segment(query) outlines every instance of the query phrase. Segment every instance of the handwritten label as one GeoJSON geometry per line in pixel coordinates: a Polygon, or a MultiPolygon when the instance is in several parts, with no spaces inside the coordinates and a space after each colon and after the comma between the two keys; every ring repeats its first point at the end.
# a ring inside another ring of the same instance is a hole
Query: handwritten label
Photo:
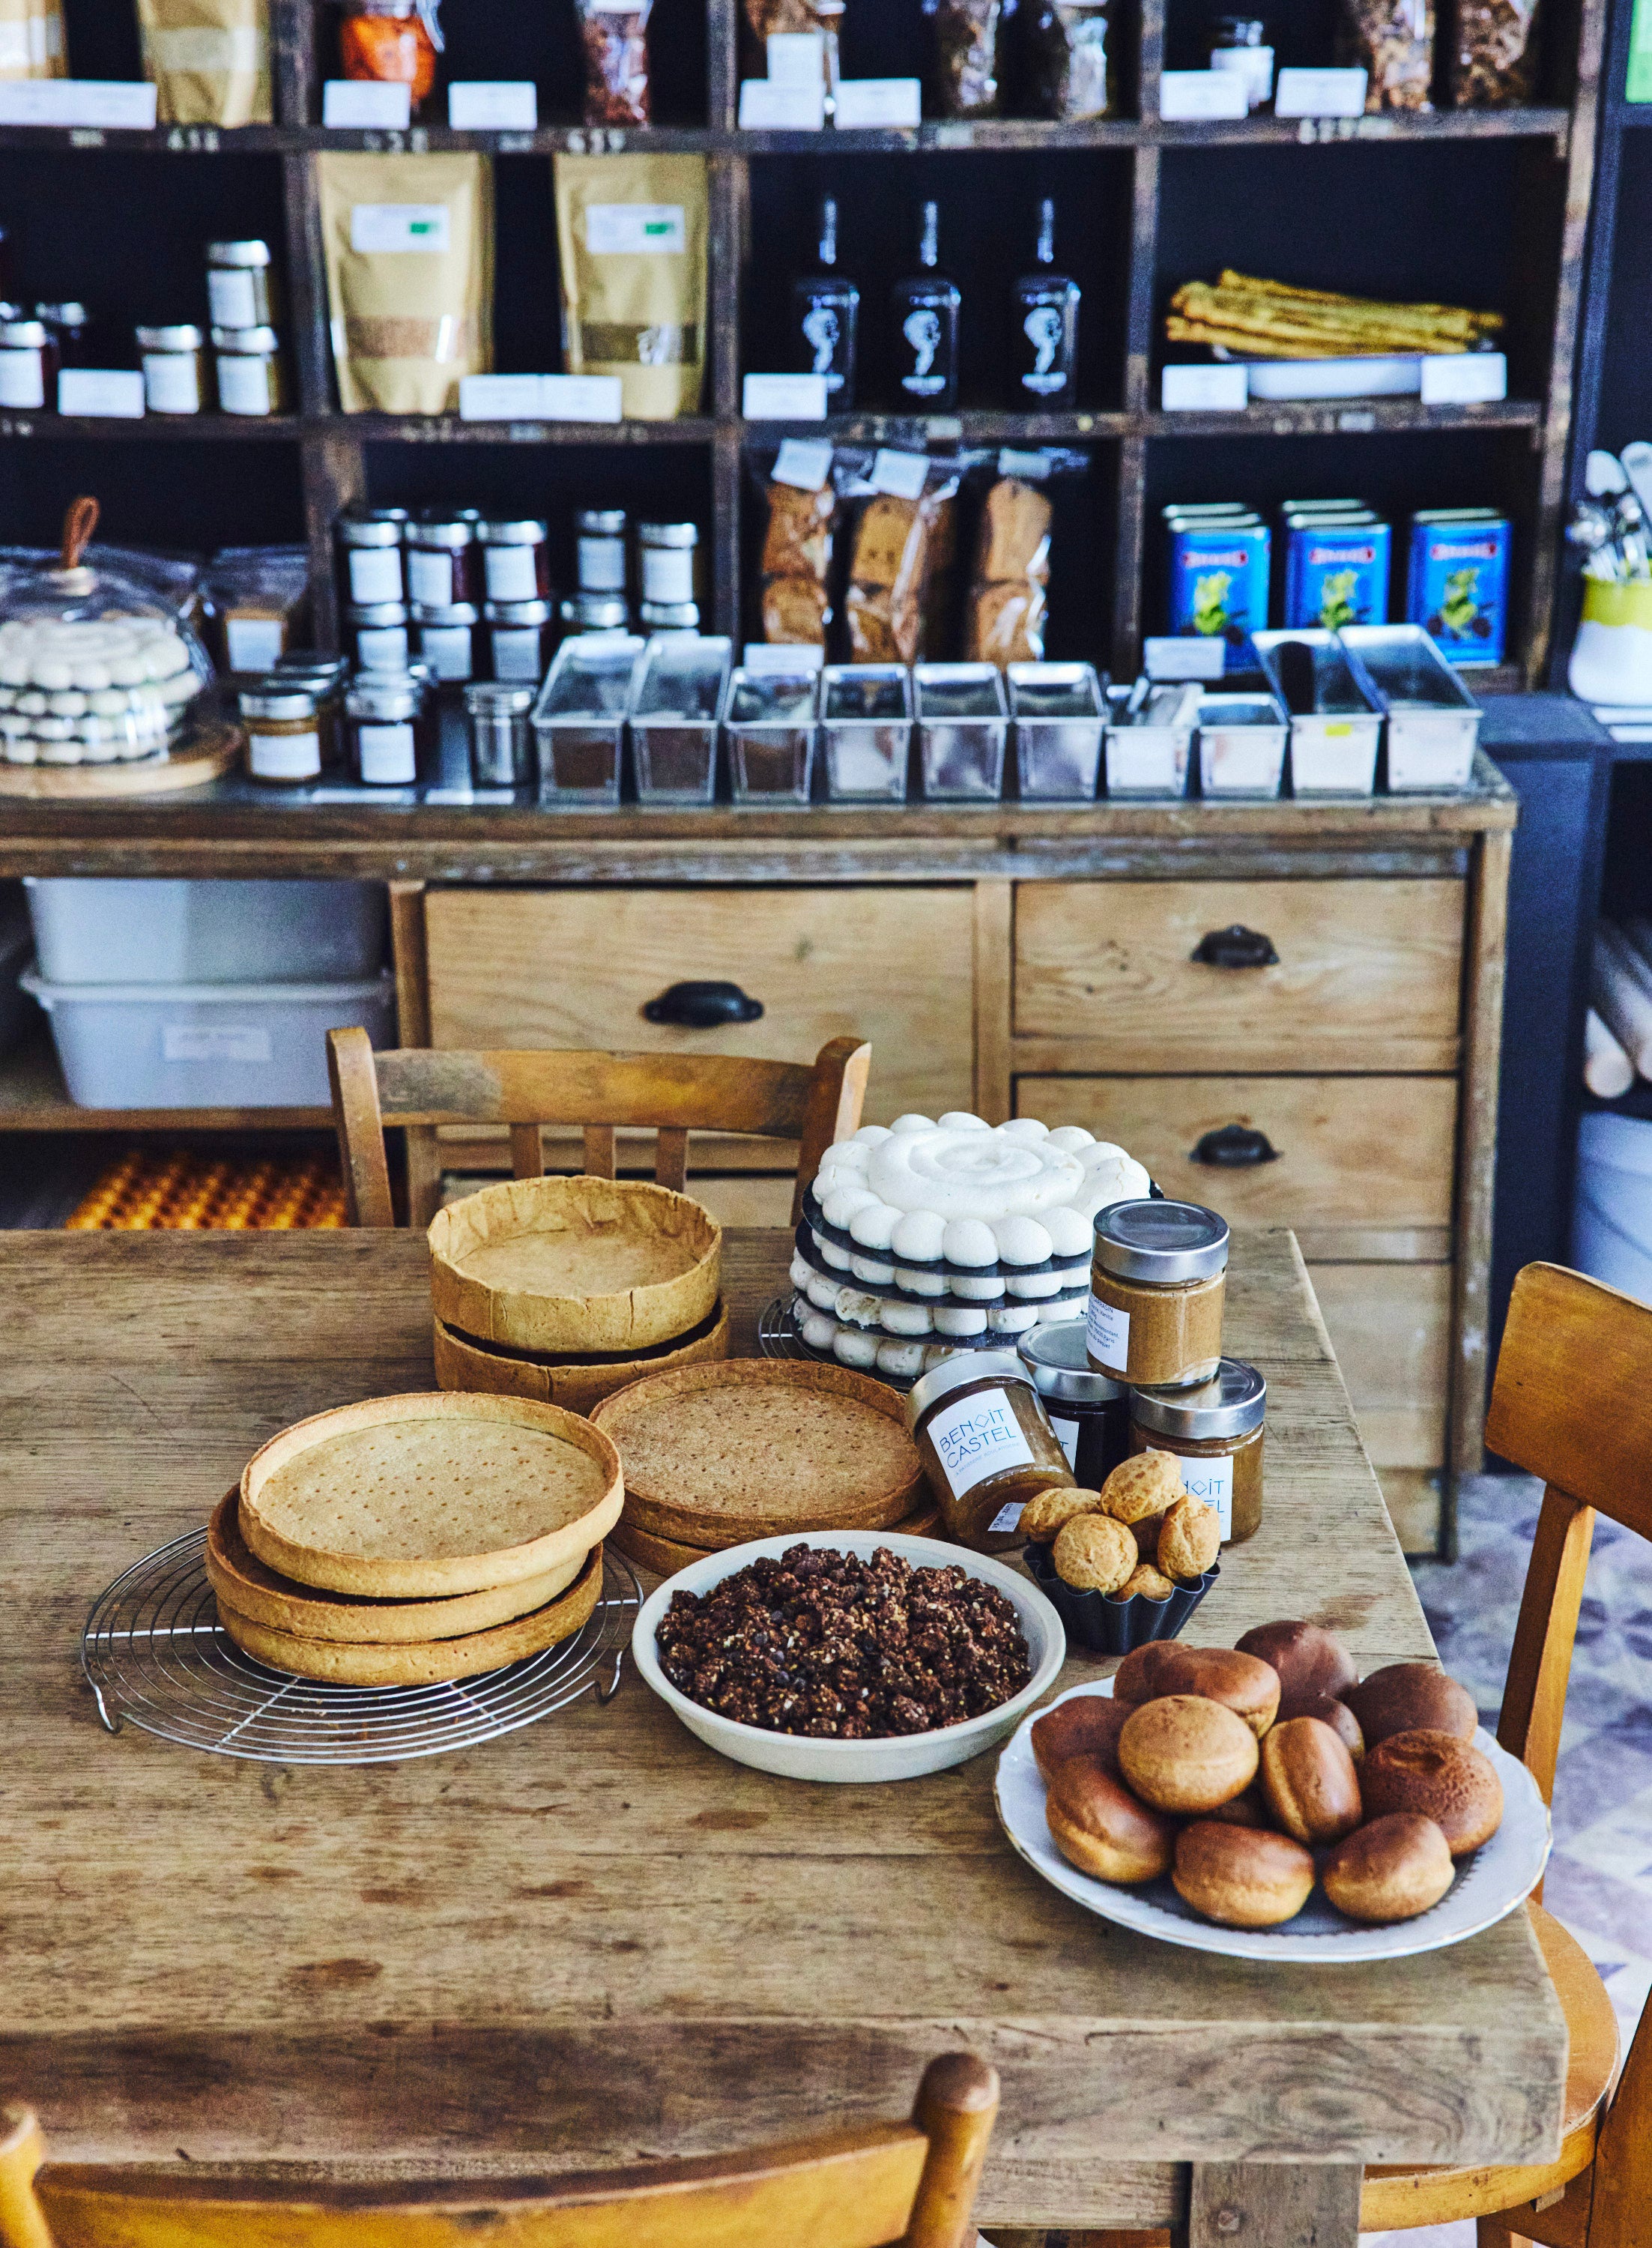
{"type": "Polygon", "coordinates": [[[1032,1456],[1006,1392],[997,1388],[983,1390],[936,1413],[928,1424],[927,1434],[954,1498],[961,1498],[984,1479],[1014,1467],[1032,1464],[1032,1456]]]}

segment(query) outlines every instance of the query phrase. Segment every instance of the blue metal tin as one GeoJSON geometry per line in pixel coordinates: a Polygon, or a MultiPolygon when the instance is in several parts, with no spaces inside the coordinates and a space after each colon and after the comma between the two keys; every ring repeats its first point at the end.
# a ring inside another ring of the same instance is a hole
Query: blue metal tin
{"type": "Polygon", "coordinates": [[[1388,622],[1391,548],[1390,527],[1370,516],[1364,520],[1336,519],[1294,523],[1288,528],[1284,607],[1284,627],[1336,630],[1351,625],[1381,624],[1388,622]]]}
{"type": "Polygon", "coordinates": [[[1175,636],[1222,636],[1226,643],[1224,669],[1230,672],[1254,668],[1257,661],[1250,634],[1267,623],[1272,536],[1267,525],[1254,518],[1198,524],[1172,524],[1167,530],[1169,632],[1175,636]]]}
{"type": "Polygon", "coordinates": [[[1491,667],[1505,660],[1512,526],[1508,519],[1488,510],[1419,511],[1411,522],[1406,618],[1426,629],[1448,661],[1458,668],[1491,667]]]}

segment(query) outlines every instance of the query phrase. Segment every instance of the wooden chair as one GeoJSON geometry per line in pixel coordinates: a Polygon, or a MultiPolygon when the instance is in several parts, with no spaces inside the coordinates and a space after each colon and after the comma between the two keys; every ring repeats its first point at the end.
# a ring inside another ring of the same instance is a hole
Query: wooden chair
{"type": "Polygon", "coordinates": [[[911,2121],[836,2132],[752,2152],[570,2176],[508,2176],[421,2182],[288,2183],[276,2178],[45,2163],[40,2126],[27,2108],[5,2108],[0,2149],[0,2248],[871,2248],[899,2240],[905,2248],[969,2248],[975,2197],[1000,2097],[997,2072],[968,2052],[936,2059],[923,2074],[911,2121]]]}
{"type": "Polygon", "coordinates": [[[582,1126],[586,1174],[614,1176],[616,1127],[657,1131],[655,1179],[664,1187],[683,1189],[690,1128],[800,1141],[792,1223],[800,1217],[803,1193],[826,1146],[859,1128],[871,1057],[870,1046],[847,1036],[827,1042],[812,1066],[734,1057],[565,1051],[473,1052],[422,1049],[373,1052],[366,1031],[357,1027],[328,1031],[328,1066],[349,1220],[353,1226],[391,1227],[394,1223],[384,1138],[386,1123],[413,1127],[501,1123],[510,1126],[513,1175],[521,1180],[544,1172],[541,1132],[545,1125],[582,1126]]]}

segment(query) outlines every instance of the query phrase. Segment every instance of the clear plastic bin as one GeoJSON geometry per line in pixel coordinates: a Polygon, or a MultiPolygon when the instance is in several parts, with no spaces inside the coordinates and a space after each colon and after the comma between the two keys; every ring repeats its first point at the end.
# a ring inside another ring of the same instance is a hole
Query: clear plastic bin
{"type": "Polygon", "coordinates": [[[731,672],[724,704],[723,728],[729,749],[733,801],[736,805],[779,806],[809,803],[815,744],[819,674],[751,671],[743,667],[731,672]]]}
{"type": "Polygon", "coordinates": [[[385,949],[385,895],[380,884],[351,881],[24,877],[39,973],[49,983],[137,984],[325,982],[370,977],[382,965],[385,949]]]}

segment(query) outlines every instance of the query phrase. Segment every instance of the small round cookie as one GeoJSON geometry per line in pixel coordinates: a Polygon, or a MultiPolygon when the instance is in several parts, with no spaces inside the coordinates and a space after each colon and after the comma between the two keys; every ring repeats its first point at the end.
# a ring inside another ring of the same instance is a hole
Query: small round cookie
{"type": "Polygon", "coordinates": [[[1273,1821],[1300,1843],[1317,1847],[1338,1842],[1360,1825],[1363,1814],[1360,1785],[1351,1753],[1333,1729],[1317,1718],[1290,1719],[1272,1728],[1262,1743],[1260,1781],[1273,1821]]]}
{"type": "Polygon", "coordinates": [[[1169,1600],[1176,1589],[1175,1584],[1151,1563],[1141,1562],[1125,1581],[1115,1597],[1122,1599],[1142,1597],[1156,1603],[1169,1600]]]}
{"type": "Polygon", "coordinates": [[[1307,1713],[1298,1703],[1324,1696],[1338,1697],[1357,1682],[1358,1673],[1352,1655],[1333,1633],[1319,1625],[1297,1620],[1281,1620],[1254,1628],[1235,1642],[1238,1651],[1252,1655],[1269,1663],[1278,1674],[1281,1684],[1280,1718],[1307,1713]]]}
{"type": "Polygon", "coordinates": [[[1232,1799],[1256,1779],[1259,1758],[1258,1738],[1243,1719],[1221,1704],[1195,1695],[1171,1695],[1134,1709],[1120,1734],[1119,1759],[1123,1778],[1137,1796],[1158,1811],[1197,1817],[1232,1799]]]}
{"type": "Polygon", "coordinates": [[[1392,1736],[1368,1749],[1361,1769],[1361,1786],[1366,1811],[1373,1819],[1392,1813],[1410,1813],[1432,1820],[1443,1832],[1453,1858],[1466,1854],[1491,1838],[1501,1824],[1504,1805],[1502,1785],[1494,1767],[1481,1751],[1447,1731],[1418,1730],[1392,1736]]]}
{"type": "Polygon", "coordinates": [[[1325,1863],[1321,1879],[1329,1902],[1347,1916],[1367,1922],[1388,1923],[1416,1916],[1441,1901],[1456,1876],[1453,1858],[1444,1833],[1433,1820],[1417,1814],[1391,1813],[1368,1821],[1340,1843],[1325,1863]]]}
{"type": "Polygon", "coordinates": [[[1100,1495],[1095,1491],[1057,1485],[1037,1493],[1025,1505],[1018,1526],[1029,1540],[1042,1544],[1052,1543],[1063,1525],[1074,1517],[1099,1510],[1100,1495]]]}
{"type": "Polygon", "coordinates": [[[1228,1648],[1193,1647],[1174,1641],[1164,1643],[1162,1655],[1153,1673],[1154,1699],[1170,1694],[1201,1696],[1226,1706],[1241,1717],[1258,1737],[1265,1734],[1275,1719],[1279,1690],[1277,1675],[1262,1661],[1228,1648]]]}
{"type": "Polygon", "coordinates": [[[1055,1569],[1063,1581],[1076,1590],[1095,1590],[1106,1594],[1114,1594],[1136,1567],[1138,1557],[1134,1538],[1125,1525],[1102,1514],[1079,1515],[1064,1525],[1057,1535],[1052,1550],[1055,1569]]]}
{"type": "Polygon", "coordinates": [[[1345,1703],[1326,1696],[1299,1699],[1287,1710],[1283,1696],[1277,1722],[1285,1722],[1289,1718],[1313,1717],[1332,1727],[1358,1764],[1365,1751],[1365,1739],[1358,1720],[1345,1703]]]}
{"type": "Polygon", "coordinates": [[[1081,1870],[1109,1883],[1128,1885],[1153,1881],[1169,1869],[1174,1849],[1175,1826],[1135,1799],[1098,1758],[1080,1756],[1066,1761],[1058,1771],[1046,1795],[1045,1813],[1051,1837],[1064,1856],[1081,1870]]]}
{"type": "Polygon", "coordinates": [[[1172,1881],[1179,1895],[1196,1911],[1224,1925],[1256,1929],[1277,1925],[1296,1916],[1312,1892],[1315,1876],[1313,1854],[1299,1843],[1279,1834],[1204,1820],[1187,1826],[1176,1840],[1172,1881]]]}
{"type": "Polygon", "coordinates": [[[1167,1513],[1160,1531],[1157,1549],[1157,1566],[1166,1574],[1182,1581],[1199,1579],[1216,1563],[1221,1546],[1220,1518],[1216,1510],[1189,1496],[1182,1497],[1167,1513]]]}
{"type": "Polygon", "coordinates": [[[1059,1765],[1075,1756],[1089,1756],[1100,1761],[1112,1776],[1119,1777],[1117,1746],[1119,1733],[1131,1711],[1108,1696],[1083,1693],[1066,1700],[1036,1718],[1031,1729],[1030,1739],[1038,1769],[1048,1786],[1059,1765]]]}
{"type": "Polygon", "coordinates": [[[1121,1523],[1132,1524],[1164,1514],[1184,1493],[1179,1463],[1174,1456],[1162,1450],[1148,1450],[1127,1458],[1108,1475],[1100,1492],[1100,1510],[1121,1523]]]}
{"type": "Polygon", "coordinates": [[[1478,1724],[1477,1710],[1469,1691],[1431,1662],[1410,1662],[1388,1665],[1340,1694],[1360,1722],[1368,1748],[1372,1748],[1397,1733],[1420,1730],[1443,1731],[1471,1744],[1478,1724]]]}

